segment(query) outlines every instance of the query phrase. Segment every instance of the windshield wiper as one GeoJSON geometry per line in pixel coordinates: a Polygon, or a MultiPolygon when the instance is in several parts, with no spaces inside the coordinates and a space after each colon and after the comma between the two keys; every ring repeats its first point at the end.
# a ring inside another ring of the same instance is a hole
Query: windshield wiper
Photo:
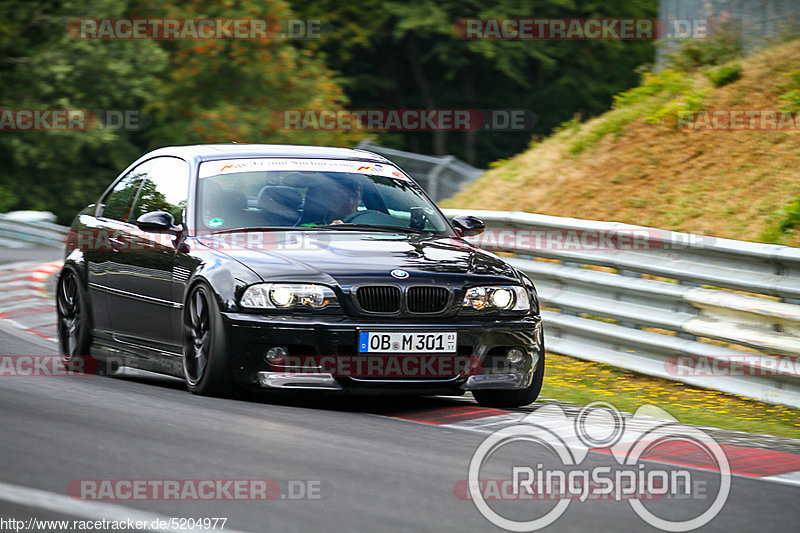
{"type": "Polygon", "coordinates": [[[225,229],[214,231],[203,232],[203,235],[213,235],[225,233],[240,232],[266,231],[283,230],[297,230],[298,228],[290,226],[261,226],[259,227],[249,227],[233,228],[225,229]]]}
{"type": "Polygon", "coordinates": [[[426,234],[438,234],[442,232],[435,230],[429,230],[417,229],[400,226],[388,225],[343,223],[341,224],[329,224],[312,227],[306,229],[319,229],[342,230],[371,230],[394,231],[403,233],[426,234]]]}

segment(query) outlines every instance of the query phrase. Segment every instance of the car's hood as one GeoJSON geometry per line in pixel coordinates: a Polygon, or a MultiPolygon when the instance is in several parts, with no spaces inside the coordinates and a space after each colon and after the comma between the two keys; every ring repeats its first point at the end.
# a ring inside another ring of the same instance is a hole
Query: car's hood
{"type": "Polygon", "coordinates": [[[511,267],[494,254],[476,248],[461,239],[438,236],[377,231],[310,230],[306,231],[252,231],[217,234],[200,238],[201,243],[215,248],[246,265],[266,281],[319,281],[346,285],[357,282],[380,282],[399,281],[390,273],[397,269],[408,272],[407,283],[418,281],[458,284],[468,281],[518,282],[517,275],[511,267]]]}

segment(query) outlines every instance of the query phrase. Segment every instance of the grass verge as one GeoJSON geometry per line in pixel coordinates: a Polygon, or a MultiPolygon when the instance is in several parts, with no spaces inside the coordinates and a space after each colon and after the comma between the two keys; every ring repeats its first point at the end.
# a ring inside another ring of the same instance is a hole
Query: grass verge
{"type": "Polygon", "coordinates": [[[800,193],[797,170],[800,166],[800,133],[796,128],[725,131],[710,129],[690,130],[682,126],[699,111],[754,110],[800,112],[800,39],[771,46],[730,63],[716,64],[729,57],[724,46],[701,60],[703,66],[710,61],[716,66],[683,71],[667,70],[657,74],[645,74],[641,85],[616,96],[612,110],[587,122],[567,121],[548,138],[535,140],[527,151],[491,166],[488,171],[455,196],[440,203],[443,207],[530,212],[564,217],[621,222],[718,237],[800,246],[800,225],[787,220],[800,193]]]}
{"type": "Polygon", "coordinates": [[[642,405],[651,404],[662,408],[682,423],[725,429],[793,438],[800,438],[800,409],[773,405],[742,397],[639,374],[604,364],[548,353],[542,396],[579,405],[583,405],[596,401],[607,401],[622,411],[633,412],[642,405]]]}

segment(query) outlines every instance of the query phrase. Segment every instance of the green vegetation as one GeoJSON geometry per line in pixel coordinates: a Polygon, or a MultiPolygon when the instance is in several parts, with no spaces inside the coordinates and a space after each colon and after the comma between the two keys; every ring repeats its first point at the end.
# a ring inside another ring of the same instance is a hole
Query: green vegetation
{"type": "Polygon", "coordinates": [[[781,106],[782,111],[794,113],[800,112],[800,70],[795,70],[788,74],[791,81],[786,87],[786,92],[780,96],[782,105],[781,106]]]}
{"type": "MultiPolygon", "coordinates": [[[[64,0],[57,2],[3,1],[0,6],[0,107],[11,109],[116,109],[142,113],[144,129],[133,131],[105,128],[77,131],[2,132],[0,139],[0,209],[46,209],[57,213],[60,223],[68,223],[73,214],[98,196],[118,172],[144,151],[163,145],[230,141],[353,146],[366,135],[382,144],[423,153],[449,153],[479,166],[524,151],[532,136],[544,136],[569,117],[598,115],[609,107],[613,95],[637,83],[636,66],[652,60],[655,49],[651,41],[516,41],[460,38],[453,24],[465,17],[530,18],[530,8],[514,0],[416,0],[412,5],[403,0],[236,0],[64,0]],[[286,110],[337,110],[342,109],[511,109],[532,111],[538,117],[534,129],[525,131],[419,132],[397,133],[311,129],[285,129],[273,118],[286,110]],[[291,40],[275,37],[260,39],[125,40],[79,39],[67,33],[67,22],[86,17],[97,19],[131,18],[308,19],[326,22],[333,30],[318,38],[291,40]]],[[[579,2],[572,0],[539,0],[535,16],[545,18],[656,17],[658,0],[615,0],[579,2]]]]}
{"type": "Polygon", "coordinates": [[[0,213],[10,210],[10,207],[14,205],[17,200],[15,196],[9,189],[0,186],[0,213]]]}
{"type": "Polygon", "coordinates": [[[644,73],[642,82],[639,86],[614,96],[614,107],[617,108],[641,103],[650,100],[652,97],[666,93],[669,98],[683,93],[691,87],[691,77],[685,73],[671,69],[667,69],[659,74],[655,74],[648,72],[644,73]]]}
{"type": "Polygon", "coordinates": [[[658,124],[676,128],[678,127],[678,118],[683,113],[688,113],[692,115],[703,109],[708,92],[704,90],[693,90],[667,102],[658,109],[649,115],[645,119],[648,124],[658,124]]]}
{"type": "Polygon", "coordinates": [[[666,54],[668,65],[672,68],[682,71],[693,71],[704,67],[720,65],[731,62],[742,55],[742,51],[738,36],[735,32],[728,28],[722,27],[716,27],[706,39],[688,40],[682,43],[674,50],[666,54]]]}
{"type": "Polygon", "coordinates": [[[764,231],[761,235],[761,241],[776,244],[786,244],[785,240],[786,234],[796,229],[800,229],[800,196],[795,201],[786,206],[777,216],[778,220],[764,231]]]}
{"type": "Polygon", "coordinates": [[[653,377],[642,375],[604,364],[548,353],[544,383],[541,396],[580,405],[584,405],[600,400],[609,402],[621,410],[634,413],[638,407],[649,404],[658,406],[683,423],[761,434],[768,434],[800,439],[800,409],[772,405],[750,399],[653,377]]]}
{"type": "MultiPolygon", "coordinates": [[[[640,86],[616,95],[612,111],[583,123],[575,119],[563,123],[553,134],[507,162],[492,169],[458,195],[442,205],[462,209],[518,210],[558,216],[622,222],[729,238],[800,246],[800,184],[796,170],[800,165],[800,137],[784,131],[761,129],[746,131],[687,131],[666,127],[677,113],[704,109],[777,109],[779,105],[800,105],[800,38],[737,60],[741,66],[739,82],[716,87],[705,73],[722,69],[704,64],[688,71],[671,68],[657,75],[646,73],[640,86]],[[788,75],[789,84],[774,83],[788,75]]],[[[614,367],[550,353],[541,397],[556,399],[580,405],[603,399],[630,413],[645,404],[658,405],[683,423],[800,438],[800,410],[642,375],[614,367]]],[[[675,279],[657,278],[675,284],[675,279]]]]}
{"type": "MultiPolygon", "coordinates": [[[[151,127],[137,132],[111,128],[100,119],[99,127],[76,131],[0,131],[0,209],[44,209],[56,213],[61,223],[68,223],[77,211],[96,199],[119,171],[144,152],[161,145],[203,142],[289,142],[289,135],[271,126],[271,110],[292,108],[339,109],[348,102],[332,73],[319,61],[287,40],[189,40],[179,41],[78,39],[67,33],[67,22],[80,17],[105,18],[207,17],[232,18],[287,18],[290,14],[285,0],[239,3],[204,0],[171,2],[120,0],[65,0],[58,2],[30,2],[26,0],[6,0],[0,4],[0,108],[17,109],[127,110],[141,114],[140,124],[151,127]]],[[[290,139],[297,143],[352,144],[357,138],[346,132],[304,131],[290,139]]]]}
{"type": "MultiPolygon", "coordinates": [[[[604,40],[516,41],[486,39],[460,40],[453,24],[466,17],[509,18],[531,17],[531,4],[514,0],[364,0],[349,3],[338,0],[291,0],[292,7],[303,17],[330,20],[337,31],[322,39],[304,42],[300,45],[320,54],[328,66],[339,72],[352,104],[361,108],[418,108],[528,109],[538,116],[533,131],[456,133],[444,132],[414,132],[402,135],[378,133],[375,138],[382,144],[424,153],[449,153],[479,167],[524,151],[532,135],[546,135],[573,115],[595,116],[607,110],[614,94],[637,84],[636,67],[654,60],[655,48],[653,42],[604,40]]],[[[658,0],[606,0],[602,1],[536,0],[534,9],[536,18],[657,17],[658,0]]]]}
{"type": "MultiPolygon", "coordinates": [[[[596,144],[610,134],[618,137],[623,134],[627,125],[644,116],[649,124],[677,123],[677,114],[682,111],[697,111],[702,109],[706,92],[692,90],[695,81],[690,74],[669,69],[658,74],[645,73],[641,85],[614,96],[613,108],[588,128],[588,131],[576,136],[569,149],[569,154],[576,155],[596,144]]],[[[576,128],[576,123],[573,122],[564,127],[576,128]]]]}
{"type": "MultiPolygon", "coordinates": [[[[676,128],[681,113],[696,113],[704,108],[708,91],[698,87],[698,82],[694,73],[700,69],[706,69],[705,76],[716,89],[741,79],[743,68],[740,63],[729,63],[741,56],[742,52],[736,34],[723,28],[713,32],[709,38],[684,42],[666,55],[668,68],[659,74],[645,72],[641,84],[637,87],[622,92],[614,96],[612,110],[606,113],[585,132],[573,141],[569,150],[570,155],[577,155],[609,135],[616,137],[623,135],[628,125],[642,117],[649,124],[676,128]],[[708,68],[721,65],[717,68],[708,68]]],[[[786,97],[796,103],[800,100],[800,89],[786,97]]]]}
{"type": "Polygon", "coordinates": [[[707,71],[705,74],[714,87],[718,88],[729,84],[741,78],[743,67],[738,63],[734,63],[729,65],[725,65],[718,68],[707,71]]]}
{"type": "Polygon", "coordinates": [[[547,138],[537,138],[528,150],[491,168],[486,174],[442,206],[462,209],[519,210],[558,216],[615,221],[735,239],[800,246],[800,224],[796,223],[800,188],[796,170],[800,165],[800,137],[787,130],[766,126],[744,131],[729,132],[710,129],[691,131],[681,127],[677,119],[706,110],[800,110],[800,39],[782,42],[735,60],[741,67],[740,78],[735,82],[716,88],[705,73],[721,68],[704,66],[688,72],[669,68],[658,74],[644,73],[641,85],[617,94],[611,111],[582,123],[577,117],[564,122],[547,138]]]}

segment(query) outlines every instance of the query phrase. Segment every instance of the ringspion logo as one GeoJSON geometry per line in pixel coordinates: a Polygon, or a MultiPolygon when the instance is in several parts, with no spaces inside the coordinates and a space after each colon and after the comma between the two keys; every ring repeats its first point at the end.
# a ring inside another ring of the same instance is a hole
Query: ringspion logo
{"type": "MultiPolygon", "coordinates": [[[[518,424],[502,428],[486,437],[473,455],[468,468],[468,479],[455,482],[454,495],[460,499],[471,500],[481,514],[492,524],[505,530],[519,532],[535,531],[551,525],[562,516],[573,502],[604,501],[627,502],[644,522],[656,528],[675,532],[690,531],[706,525],[718,515],[727,500],[731,484],[731,474],[728,460],[721,446],[700,429],[639,415],[642,408],[629,421],[608,402],[595,402],[584,407],[572,421],[559,406],[548,405],[528,415],[518,424]],[[702,454],[707,472],[698,479],[691,470],[682,467],[662,468],[649,462],[651,457],[676,449],[702,454]],[[614,458],[615,466],[598,465],[586,459],[590,450],[605,453],[614,458]],[[669,512],[669,502],[684,509],[688,499],[702,503],[688,514],[669,512]],[[526,463],[525,457],[540,457],[537,461],[526,463]],[[506,506],[489,505],[497,501],[509,502],[506,506]],[[541,452],[536,454],[525,453],[530,448],[541,452]],[[507,477],[496,479],[505,469],[507,477]],[[646,504],[658,500],[658,506],[646,504]]],[[[668,415],[654,406],[648,406],[650,414],[655,410],[668,415]]]]}

